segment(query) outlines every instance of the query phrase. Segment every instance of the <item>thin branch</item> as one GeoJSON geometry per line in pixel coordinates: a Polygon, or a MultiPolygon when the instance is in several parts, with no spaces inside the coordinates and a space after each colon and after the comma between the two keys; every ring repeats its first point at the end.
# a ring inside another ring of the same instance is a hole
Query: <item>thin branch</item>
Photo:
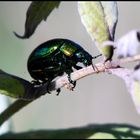
{"type": "MultiPolygon", "coordinates": [[[[140,55],[135,55],[137,56],[130,57],[119,59],[119,60],[114,62],[113,60],[111,63],[102,64],[104,63],[99,63],[95,65],[94,64],[94,68],[93,70],[93,66],[89,66],[76,71],[72,73],[71,74],[72,81],[73,80],[75,80],[76,81],[80,79],[90,75],[99,73],[104,72],[108,72],[110,70],[111,72],[111,69],[115,69],[120,68],[120,66],[124,64],[133,62],[140,61],[140,55]]],[[[51,83],[50,87],[49,88],[50,91],[57,90],[55,89],[61,88],[65,86],[69,83],[67,76],[64,76],[55,81],[51,83]]]]}
{"type": "Polygon", "coordinates": [[[119,60],[118,64],[120,64],[120,65],[132,62],[140,61],[140,55],[136,55],[136,56],[124,58],[119,60]]]}

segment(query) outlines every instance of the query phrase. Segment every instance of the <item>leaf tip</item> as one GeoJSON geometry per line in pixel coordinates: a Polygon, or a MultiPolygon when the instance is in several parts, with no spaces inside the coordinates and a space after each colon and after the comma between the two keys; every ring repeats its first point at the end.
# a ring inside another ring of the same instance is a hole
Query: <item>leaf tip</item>
{"type": "Polygon", "coordinates": [[[22,39],[27,39],[31,36],[24,35],[22,36],[18,34],[15,32],[13,32],[16,37],[22,39]]]}

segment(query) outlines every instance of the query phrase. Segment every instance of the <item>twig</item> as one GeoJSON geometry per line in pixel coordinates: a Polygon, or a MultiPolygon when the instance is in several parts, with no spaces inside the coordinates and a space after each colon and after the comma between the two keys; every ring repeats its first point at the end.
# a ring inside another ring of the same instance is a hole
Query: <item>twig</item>
{"type": "Polygon", "coordinates": [[[119,62],[118,62],[120,65],[132,62],[140,61],[140,55],[136,55],[136,56],[124,58],[119,60],[119,62]]]}

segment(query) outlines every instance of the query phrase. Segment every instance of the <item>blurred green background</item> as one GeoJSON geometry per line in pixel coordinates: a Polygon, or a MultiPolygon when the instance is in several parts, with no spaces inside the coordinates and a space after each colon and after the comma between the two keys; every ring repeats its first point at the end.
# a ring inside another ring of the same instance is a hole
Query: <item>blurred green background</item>
{"type": "MultiPolygon", "coordinates": [[[[56,96],[54,91],[51,95],[46,95],[35,101],[23,109],[12,117],[14,124],[13,130],[17,132],[22,131],[41,129],[50,129],[67,128],[72,127],[81,126],[93,123],[127,123],[135,125],[140,126],[140,115],[137,114],[135,107],[129,94],[122,80],[114,76],[106,74],[97,74],[83,79],[77,82],[77,85],[74,92],[69,91],[66,89],[62,89],[60,96],[56,96]]],[[[27,61],[28,57],[32,51],[34,49],[40,44],[45,41],[54,38],[67,38],[72,40],[78,43],[91,53],[93,55],[99,54],[90,37],[87,33],[84,27],[81,23],[77,8],[77,2],[61,2],[59,9],[55,9],[49,17],[46,22],[41,22],[34,35],[29,39],[22,40],[15,37],[13,31],[17,32],[18,34],[23,35],[24,31],[24,25],[26,17],[26,11],[31,2],[0,2],[0,69],[2,69],[9,73],[13,74],[31,81],[31,78],[27,71],[27,61]]],[[[140,20],[139,16],[140,10],[140,2],[118,2],[119,14],[119,21],[117,26],[116,35],[116,39],[120,37],[132,29],[140,28],[140,20]]],[[[98,59],[93,62],[101,61],[98,59]]],[[[10,100],[14,101],[13,99],[9,98],[10,100]]]]}

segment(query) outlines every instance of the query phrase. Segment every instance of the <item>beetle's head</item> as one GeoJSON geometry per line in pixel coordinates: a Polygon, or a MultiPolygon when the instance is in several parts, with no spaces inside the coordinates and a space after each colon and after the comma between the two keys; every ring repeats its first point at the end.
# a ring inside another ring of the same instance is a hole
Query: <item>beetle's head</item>
{"type": "Polygon", "coordinates": [[[79,62],[81,62],[86,66],[90,65],[91,63],[92,65],[92,59],[93,57],[88,53],[84,51],[79,51],[81,52],[76,53],[76,55],[78,59],[79,62]]]}

